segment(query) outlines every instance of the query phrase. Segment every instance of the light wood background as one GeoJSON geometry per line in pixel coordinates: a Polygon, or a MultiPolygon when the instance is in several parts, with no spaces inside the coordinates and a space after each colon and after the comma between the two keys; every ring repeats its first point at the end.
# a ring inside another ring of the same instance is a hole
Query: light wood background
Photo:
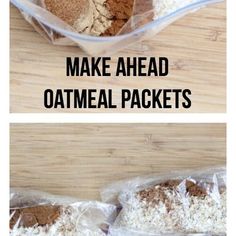
{"type": "Polygon", "coordinates": [[[11,174],[10,182],[12,187],[24,187],[46,191],[53,193],[77,196],[80,198],[99,199],[99,190],[106,185],[114,181],[145,174],[168,172],[172,170],[180,170],[188,168],[200,168],[210,166],[225,164],[226,160],[225,128],[225,124],[11,124],[10,170],[11,174]]]}
{"type": "MultiPolygon", "coordinates": [[[[70,47],[54,46],[50,44],[37,33],[34,30],[23,18],[16,8],[11,5],[11,17],[10,21],[11,31],[11,79],[10,83],[11,87],[10,95],[11,103],[11,112],[47,112],[43,107],[43,91],[49,88],[53,89],[60,88],[113,88],[114,94],[114,99],[119,105],[119,92],[121,88],[188,88],[192,90],[193,96],[192,98],[193,102],[190,112],[225,112],[226,108],[226,64],[225,50],[226,44],[226,2],[204,8],[181,19],[165,29],[155,38],[135,45],[114,55],[112,62],[114,68],[115,57],[120,56],[165,56],[169,58],[171,66],[169,78],[161,79],[146,78],[138,79],[117,79],[93,78],[69,79],[65,77],[65,57],[70,56],[72,57],[85,55],[76,47],[70,47]]],[[[170,110],[170,112],[183,112],[183,110],[170,110]]],[[[78,112],[78,110],[66,110],[69,112],[78,112]]],[[[55,112],[53,109],[49,112],[55,112]]],[[[57,109],[56,112],[62,111],[57,109]]]]}

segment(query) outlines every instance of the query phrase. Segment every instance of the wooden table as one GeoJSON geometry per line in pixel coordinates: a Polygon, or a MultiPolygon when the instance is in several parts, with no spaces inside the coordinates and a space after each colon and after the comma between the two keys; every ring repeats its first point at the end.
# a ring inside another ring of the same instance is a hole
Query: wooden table
{"type": "MultiPolygon", "coordinates": [[[[164,56],[169,58],[171,66],[169,77],[164,79],[156,78],[138,78],[134,79],[126,78],[112,78],[108,79],[102,78],[91,78],[69,79],[65,77],[65,57],[85,56],[85,54],[76,47],[55,46],[50,44],[31,27],[23,18],[16,8],[11,5],[11,17],[10,21],[11,29],[11,78],[10,82],[11,88],[10,94],[11,102],[11,112],[54,112],[54,110],[45,110],[43,106],[43,93],[45,89],[70,88],[93,88],[97,89],[106,88],[113,88],[115,102],[119,104],[120,88],[136,88],[140,89],[163,88],[187,88],[191,89],[193,94],[192,98],[193,102],[192,107],[189,111],[194,112],[226,112],[226,51],[226,3],[220,3],[200,10],[181,19],[165,29],[156,37],[150,40],[132,46],[120,52],[113,56],[112,63],[112,67],[118,56],[164,56]]],[[[84,110],[69,110],[57,109],[56,112],[79,112],[84,110]]],[[[163,112],[162,110],[145,110],[145,112],[163,112]]],[[[182,110],[172,110],[164,112],[184,112],[182,110]]],[[[122,110],[118,109],[119,112],[130,112],[130,109],[122,110]]],[[[86,110],[88,112],[95,110],[86,110]]]]}
{"type": "Polygon", "coordinates": [[[226,150],[225,137],[226,129],[225,124],[11,124],[10,173],[11,187],[24,187],[46,191],[53,193],[70,195],[88,199],[99,199],[99,190],[106,185],[114,181],[145,174],[169,172],[173,170],[183,170],[189,168],[200,168],[217,165],[224,165],[226,161],[226,150]]]}

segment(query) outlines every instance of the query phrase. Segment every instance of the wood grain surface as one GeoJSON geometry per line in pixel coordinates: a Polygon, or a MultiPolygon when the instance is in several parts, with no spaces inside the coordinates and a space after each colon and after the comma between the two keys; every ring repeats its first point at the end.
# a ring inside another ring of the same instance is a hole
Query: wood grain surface
{"type": "MultiPolygon", "coordinates": [[[[170,75],[166,79],[154,78],[137,78],[133,79],[127,78],[92,78],[68,79],[65,75],[65,58],[85,55],[80,49],[76,47],[54,46],[49,43],[37,33],[23,18],[16,8],[11,5],[11,17],[10,21],[11,33],[11,76],[10,85],[11,112],[55,112],[55,110],[46,110],[43,106],[43,93],[45,89],[70,88],[93,88],[97,89],[106,88],[112,88],[114,93],[114,101],[119,104],[121,88],[136,88],[140,89],[163,88],[178,88],[182,89],[187,88],[192,90],[192,106],[189,112],[226,112],[226,48],[226,2],[204,8],[179,20],[164,30],[154,38],[144,42],[136,44],[114,55],[112,61],[112,68],[115,68],[115,61],[118,56],[164,56],[169,58],[170,64],[170,75]]],[[[63,110],[57,109],[56,112],[82,112],[83,110],[63,110]]],[[[186,110],[175,109],[164,112],[187,112],[186,110]]],[[[163,112],[162,110],[150,110],[144,112],[163,112]]],[[[123,110],[120,109],[119,112],[132,112],[129,109],[123,110]]],[[[99,110],[85,110],[87,112],[99,110]]],[[[104,111],[100,109],[99,112],[104,111]]]]}
{"type": "Polygon", "coordinates": [[[169,172],[173,170],[184,170],[188,168],[199,168],[217,165],[224,165],[226,161],[225,124],[11,124],[10,171],[10,182],[12,187],[24,187],[46,191],[53,193],[70,195],[88,199],[99,198],[99,190],[106,185],[114,181],[145,174],[169,172]]]}

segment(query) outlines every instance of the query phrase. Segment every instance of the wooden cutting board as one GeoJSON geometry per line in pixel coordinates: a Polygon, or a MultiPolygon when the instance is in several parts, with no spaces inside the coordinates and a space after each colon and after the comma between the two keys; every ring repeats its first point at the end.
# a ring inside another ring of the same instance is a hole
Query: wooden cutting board
{"type": "MultiPolygon", "coordinates": [[[[226,106],[226,16],[226,2],[213,5],[186,16],[165,29],[154,38],[134,45],[114,55],[112,61],[112,68],[114,69],[117,56],[127,56],[131,57],[138,56],[164,56],[169,58],[170,64],[170,75],[166,79],[154,78],[112,78],[108,79],[102,78],[92,78],[68,79],[65,75],[65,57],[86,56],[79,48],[75,47],[55,46],[49,43],[30,26],[23,18],[16,8],[11,5],[11,17],[10,21],[11,31],[11,77],[10,84],[11,112],[80,112],[84,110],[45,110],[43,106],[43,93],[45,89],[70,88],[76,89],[81,88],[93,88],[97,89],[106,88],[112,88],[114,93],[114,99],[115,103],[119,104],[120,96],[119,92],[121,88],[136,88],[140,89],[165,88],[178,88],[182,89],[187,88],[192,90],[192,108],[187,111],[196,112],[226,112],[226,106]]],[[[186,110],[176,109],[178,110],[170,110],[165,112],[186,112],[186,110]]],[[[137,110],[117,110],[120,112],[132,112],[137,110]]],[[[148,110],[150,112],[163,112],[162,110],[148,110]]],[[[85,110],[89,112],[94,110],[85,110]]],[[[99,110],[99,112],[107,110],[99,110]]]]}
{"type": "Polygon", "coordinates": [[[111,182],[145,174],[158,174],[175,170],[185,170],[189,168],[200,168],[218,165],[224,165],[226,162],[226,148],[225,137],[226,129],[225,124],[11,124],[10,169],[10,183],[12,187],[24,187],[46,191],[53,193],[69,195],[89,199],[99,199],[99,190],[111,182]]]}

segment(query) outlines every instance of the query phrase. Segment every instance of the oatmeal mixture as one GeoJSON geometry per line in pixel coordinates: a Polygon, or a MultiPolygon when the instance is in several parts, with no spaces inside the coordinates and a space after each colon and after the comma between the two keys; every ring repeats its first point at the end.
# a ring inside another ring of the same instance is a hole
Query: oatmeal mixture
{"type": "Polygon", "coordinates": [[[202,233],[206,232],[215,233],[226,233],[226,192],[225,188],[218,189],[217,185],[211,184],[207,184],[197,183],[192,180],[185,180],[181,182],[180,180],[171,180],[135,193],[128,195],[128,201],[121,213],[118,220],[116,221],[116,225],[146,232],[163,233],[179,232],[188,233],[202,233]]]}
{"type": "Polygon", "coordinates": [[[196,0],[153,0],[153,4],[155,11],[154,19],[157,19],[171,13],[192,3],[196,2],[196,0]]]}
{"type": "MultiPolygon", "coordinates": [[[[123,28],[132,16],[142,16],[137,18],[138,22],[135,19],[136,28],[142,25],[150,22],[174,11],[196,1],[197,0],[59,0],[40,0],[40,5],[64,21],[75,29],[79,33],[81,33],[96,36],[113,36],[118,34],[123,28]]],[[[133,23],[132,23],[127,27],[130,28],[133,23]]]]}
{"type": "Polygon", "coordinates": [[[49,11],[73,27],[77,32],[92,35],[97,36],[104,35],[102,36],[116,35],[132,15],[133,11],[133,6],[134,0],[69,0],[41,0],[41,5],[49,11]]]}
{"type": "Polygon", "coordinates": [[[24,208],[11,209],[10,214],[10,236],[33,236],[31,235],[40,236],[104,236],[106,235],[100,228],[95,225],[88,225],[88,221],[82,210],[77,207],[69,206],[64,206],[41,205],[37,206],[24,208]]]}

